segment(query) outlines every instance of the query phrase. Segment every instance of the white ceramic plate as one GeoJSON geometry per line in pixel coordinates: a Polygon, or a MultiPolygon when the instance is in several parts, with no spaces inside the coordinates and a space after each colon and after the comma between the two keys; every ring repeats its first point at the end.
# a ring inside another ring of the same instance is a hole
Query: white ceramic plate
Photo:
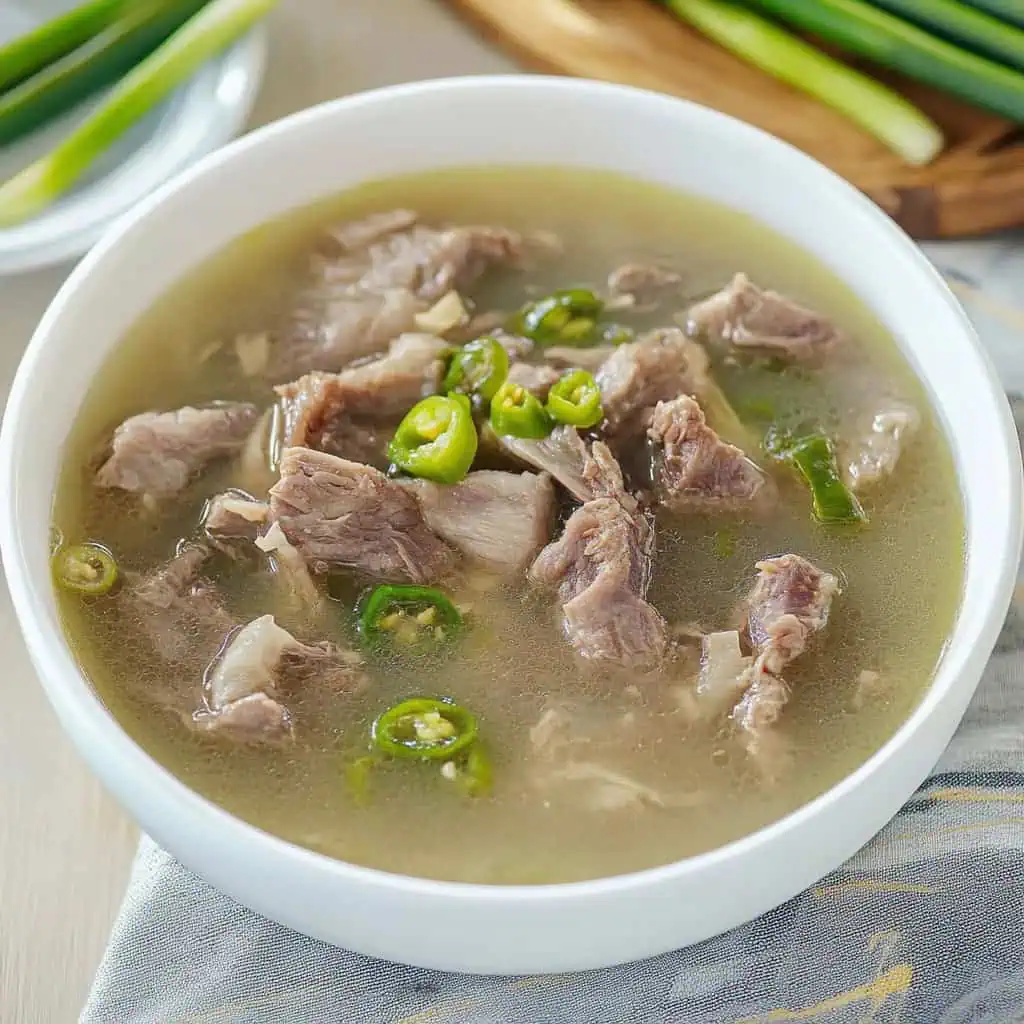
{"type": "MultiPolygon", "coordinates": [[[[0,231],[0,274],[12,274],[79,258],[97,241],[109,224],[181,169],[230,140],[245,125],[262,77],[266,50],[265,33],[259,28],[229,50],[203,67],[190,81],[130,131],[97,163],[78,188],[37,218],[16,227],[0,231]]],[[[0,150],[0,180],[4,180],[50,149],[102,100],[99,95],[43,130],[0,150]]],[[[0,0],[0,45],[74,5],[77,0],[0,0]]]]}

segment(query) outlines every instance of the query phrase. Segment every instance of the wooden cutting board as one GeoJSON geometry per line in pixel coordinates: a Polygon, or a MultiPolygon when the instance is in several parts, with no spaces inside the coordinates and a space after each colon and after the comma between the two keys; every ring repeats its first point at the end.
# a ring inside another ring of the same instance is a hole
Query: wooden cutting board
{"type": "Polygon", "coordinates": [[[639,86],[691,99],[752,123],[784,139],[825,163],[864,191],[917,239],[963,237],[1024,224],[1024,128],[900,77],[872,71],[874,75],[899,89],[941,125],[947,137],[947,150],[927,168],[912,168],[847,120],[816,101],[745,64],[683,24],[650,0],[447,0],[485,34],[536,69],[639,86]]]}

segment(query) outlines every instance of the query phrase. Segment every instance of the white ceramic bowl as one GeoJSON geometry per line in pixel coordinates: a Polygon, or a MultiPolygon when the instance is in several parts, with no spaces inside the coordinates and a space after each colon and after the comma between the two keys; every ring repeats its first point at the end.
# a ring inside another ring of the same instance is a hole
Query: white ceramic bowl
{"type": "Polygon", "coordinates": [[[951,737],[977,684],[1008,606],[1020,551],[1021,468],[1015,430],[1002,391],[961,309],[915,245],[859,193],[804,155],[752,128],[700,107],[640,91],[589,82],[537,77],[492,77],[428,82],[357,95],[304,112],[249,136],[204,160],[137,207],[77,268],[39,325],[15,380],[0,440],[3,559],[16,609],[35,665],[62,724],[94,770],[153,838],[220,890],[283,924],[341,946],[403,962],[458,971],[498,973],[562,972],[646,957],[712,936],[774,907],[835,868],[875,834],[924,778],[951,737]],[[913,715],[885,747],[839,785],[778,823],[716,851],[653,870],[591,882],[543,887],[495,887],[438,883],[355,867],[288,844],[239,821],[189,790],[135,746],[101,704],[75,663],[59,625],[48,572],[48,529],[60,454],[90,380],[128,327],[185,272],[245,231],[289,209],[370,179],[405,171],[481,163],[540,163],[610,169],[723,201],[745,211],[801,244],[848,283],[887,325],[926,383],[953,446],[966,511],[967,567],[962,606],[934,682],[913,715]]]}

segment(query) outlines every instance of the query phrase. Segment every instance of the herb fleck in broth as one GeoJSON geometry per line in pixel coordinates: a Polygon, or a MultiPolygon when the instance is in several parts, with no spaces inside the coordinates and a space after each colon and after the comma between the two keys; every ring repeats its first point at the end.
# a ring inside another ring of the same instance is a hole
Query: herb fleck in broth
{"type": "MultiPolygon", "coordinates": [[[[412,875],[490,883],[561,882],[641,869],[705,851],[770,823],[824,791],[859,765],[889,737],[916,704],[934,672],[959,601],[963,563],[962,512],[951,456],[920,385],[884,331],[848,291],[807,255],[739,214],[650,186],[601,174],[547,169],[470,169],[377,182],[258,230],[209,262],[166,295],[120,345],[89,394],[66,452],[55,512],[56,526],[69,541],[96,540],[112,548],[124,573],[148,571],[173,555],[180,539],[195,535],[205,500],[230,485],[241,486],[231,463],[218,463],[154,513],[121,493],[92,486],[97,454],[119,422],[140,411],[231,399],[271,405],[270,384],[241,374],[233,339],[273,330],[293,308],[307,262],[327,224],[397,207],[416,208],[425,222],[491,223],[560,234],[565,253],[529,275],[499,274],[469,292],[481,308],[515,309],[529,296],[572,285],[599,286],[611,268],[632,260],[666,263],[683,275],[690,298],[702,297],[738,271],[832,317],[850,334],[852,355],[825,361],[820,370],[773,372],[714,362],[715,377],[748,422],[848,424],[858,396],[881,380],[918,407],[924,423],[890,481],[864,498],[871,522],[850,530],[813,522],[807,488],[784,471],[774,472],[781,495],[776,511],[764,519],[658,512],[651,601],[671,625],[729,629],[760,558],[793,550],[842,579],[827,628],[785,672],[793,695],[776,730],[791,753],[790,768],[772,783],[755,771],[723,721],[721,728],[694,727],[676,707],[669,689],[693,679],[693,663],[685,660],[640,691],[582,673],[555,619],[552,596],[527,593],[521,581],[457,596],[472,603],[469,629],[447,656],[419,662],[385,654],[369,659],[371,686],[356,694],[323,693],[314,678],[288,698],[297,741],[285,750],[234,748],[194,735],[153,695],[169,691],[198,700],[202,680],[167,677],[139,632],[117,615],[115,603],[60,593],[63,622],[80,661],[107,706],[142,747],[200,793],[267,831],[349,861],[412,875]],[[396,762],[374,771],[369,802],[361,807],[346,785],[346,768],[364,752],[374,716],[407,696],[446,695],[476,713],[494,763],[494,795],[467,800],[441,778],[439,764],[396,762]],[[614,739],[594,741],[594,759],[664,796],[664,805],[594,810],[533,787],[530,732],[552,694],[571,704],[582,727],[597,721],[614,739]],[[861,671],[879,672],[881,696],[858,708],[854,695],[861,671]]],[[[358,644],[353,605],[361,586],[332,580],[327,616],[317,634],[304,633],[270,578],[219,554],[208,571],[239,623],[269,612],[304,640],[358,644]]],[[[665,324],[674,307],[646,323],[665,324]]]]}

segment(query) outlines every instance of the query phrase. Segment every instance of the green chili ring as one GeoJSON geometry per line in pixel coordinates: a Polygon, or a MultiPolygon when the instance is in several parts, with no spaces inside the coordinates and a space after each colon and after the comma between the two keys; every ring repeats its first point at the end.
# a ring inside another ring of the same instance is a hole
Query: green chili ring
{"type": "Polygon", "coordinates": [[[412,475],[444,484],[459,483],[467,474],[477,453],[478,438],[469,400],[465,395],[454,394],[447,396],[435,395],[422,400],[413,407],[401,422],[388,446],[388,456],[392,463],[412,475]]]}
{"type": "Polygon", "coordinates": [[[79,593],[86,596],[99,596],[109,593],[118,581],[119,572],[117,564],[111,552],[102,545],[90,542],[59,549],[53,557],[54,575],[59,586],[66,590],[79,593]]]}
{"type": "Polygon", "coordinates": [[[577,288],[559,290],[526,305],[521,309],[514,320],[514,325],[519,332],[542,344],[557,342],[565,344],[577,344],[589,339],[593,335],[597,321],[604,308],[604,302],[588,289],[577,288]]]}
{"type": "Polygon", "coordinates": [[[438,589],[413,585],[385,584],[377,587],[365,597],[357,610],[359,631],[366,640],[374,644],[380,644],[387,639],[390,631],[386,621],[392,615],[407,615],[413,612],[419,617],[433,610],[434,614],[428,622],[418,618],[418,623],[430,630],[434,640],[433,645],[453,640],[462,630],[464,626],[462,615],[450,599],[438,589]]]}
{"type": "Polygon", "coordinates": [[[571,369],[562,375],[550,390],[547,399],[546,408],[551,417],[557,422],[586,429],[594,426],[602,420],[604,416],[600,390],[591,374],[581,369],[571,369]]]}
{"type": "Polygon", "coordinates": [[[509,436],[527,439],[541,439],[547,437],[555,425],[541,401],[522,386],[506,381],[492,399],[490,407],[490,424],[495,433],[501,436],[509,436]]]}
{"type": "Polygon", "coordinates": [[[383,712],[373,723],[371,735],[374,746],[382,753],[395,758],[423,760],[447,760],[471,747],[479,737],[476,717],[463,707],[447,701],[431,698],[411,698],[383,712]]]}
{"type": "Polygon", "coordinates": [[[485,401],[490,401],[508,376],[509,358],[507,350],[496,339],[484,336],[468,343],[456,351],[451,358],[441,389],[445,394],[453,391],[475,394],[485,401]]]}

